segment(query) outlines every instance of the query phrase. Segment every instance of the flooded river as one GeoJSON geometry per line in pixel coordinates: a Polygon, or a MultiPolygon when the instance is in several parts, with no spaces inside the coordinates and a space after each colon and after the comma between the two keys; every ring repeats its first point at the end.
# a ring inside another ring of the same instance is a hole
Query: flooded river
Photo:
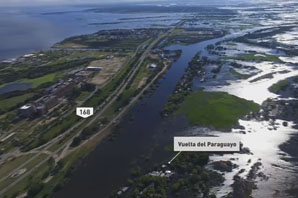
{"type": "MultiPolygon", "coordinates": [[[[145,170],[162,161],[171,157],[171,153],[166,151],[164,147],[172,144],[172,136],[179,134],[188,134],[184,128],[188,126],[187,121],[179,118],[162,119],[160,113],[169,96],[170,96],[179,80],[182,76],[188,64],[199,50],[204,55],[208,56],[208,52],[205,49],[208,45],[244,34],[242,33],[229,35],[224,37],[210,40],[187,46],[174,45],[167,48],[171,50],[182,50],[181,56],[172,66],[162,79],[158,82],[153,94],[145,98],[136,105],[125,117],[120,124],[118,130],[119,134],[114,141],[106,141],[98,146],[82,163],[75,172],[70,181],[60,192],[56,193],[55,198],[61,198],[68,197],[79,198],[83,196],[90,198],[95,197],[106,197],[124,185],[129,177],[131,169],[135,167],[136,162],[145,170]],[[146,162],[143,158],[150,155],[150,160],[146,162]]],[[[242,173],[244,175],[248,173],[252,165],[256,162],[262,162],[262,172],[270,179],[258,181],[258,190],[254,191],[254,197],[270,197],[274,194],[278,197],[284,196],[282,192],[286,184],[287,180],[291,180],[292,164],[281,159],[286,154],[281,151],[278,146],[289,139],[290,135],[296,131],[289,126],[284,127],[279,120],[275,131],[271,129],[269,122],[248,121],[240,120],[240,124],[246,129],[240,130],[233,129],[231,133],[216,132],[212,131],[197,129],[192,129],[192,133],[199,135],[213,135],[232,137],[231,136],[239,137],[244,145],[250,149],[251,154],[232,154],[221,156],[215,155],[211,156],[211,162],[219,160],[229,160],[233,157],[234,163],[240,166],[232,172],[224,175],[226,179],[223,187],[213,189],[219,197],[224,195],[231,191],[231,186],[234,176],[239,170],[244,169],[242,173]]],[[[205,86],[206,91],[224,91],[243,98],[254,101],[260,104],[269,97],[277,97],[277,95],[273,94],[268,91],[268,87],[281,79],[298,74],[293,68],[284,64],[277,67],[273,64],[264,65],[260,64],[260,69],[263,69],[263,74],[269,71],[277,72],[272,78],[259,81],[252,83],[248,81],[252,79],[234,81],[220,86],[205,86]],[[286,73],[279,73],[276,71],[283,71],[284,69],[291,71],[286,73]]]]}
{"type": "Polygon", "coordinates": [[[125,184],[130,174],[130,170],[135,167],[134,162],[149,154],[151,158],[149,162],[144,162],[142,168],[149,167],[166,159],[170,159],[172,152],[165,151],[164,146],[172,145],[173,137],[176,133],[181,132],[187,126],[187,122],[178,118],[173,120],[165,120],[159,115],[164,106],[168,98],[172,93],[176,85],[182,76],[189,63],[198,51],[203,51],[207,45],[216,43],[220,39],[213,39],[203,42],[186,46],[171,46],[167,48],[172,50],[181,49],[182,53],[178,60],[174,62],[163,78],[158,81],[156,89],[153,94],[145,98],[141,101],[124,117],[119,126],[119,134],[113,142],[107,141],[101,144],[86,158],[78,169],[71,178],[70,183],[65,186],[61,191],[56,194],[55,198],[63,198],[68,197],[77,198],[86,197],[90,198],[101,197],[107,197],[110,193],[115,191],[125,184]]]}
{"type": "MultiPolygon", "coordinates": [[[[118,135],[114,141],[106,141],[102,143],[87,157],[73,174],[69,183],[60,191],[55,194],[56,198],[106,197],[126,184],[131,170],[138,164],[143,170],[171,158],[171,152],[167,152],[164,147],[172,144],[173,135],[182,134],[213,135],[227,137],[235,136],[241,139],[243,146],[249,148],[250,152],[245,154],[211,155],[211,162],[222,160],[230,160],[239,167],[224,175],[225,181],[223,186],[213,189],[217,196],[221,197],[232,191],[233,178],[236,174],[243,176],[248,174],[253,164],[261,162],[260,170],[265,176],[256,179],[258,189],[254,190],[252,196],[257,198],[270,197],[289,197],[286,191],[288,185],[294,183],[297,170],[293,164],[284,160],[288,155],[280,150],[279,145],[289,140],[291,135],[298,132],[291,127],[293,123],[283,127],[282,120],[277,120],[273,128],[271,121],[241,120],[239,122],[243,129],[234,129],[229,133],[220,132],[198,127],[190,129],[186,120],[178,118],[162,119],[160,113],[169,96],[170,96],[192,58],[200,51],[202,56],[210,56],[205,47],[211,44],[242,35],[246,31],[235,31],[231,35],[186,46],[180,45],[174,45],[167,48],[171,50],[182,50],[181,56],[172,66],[163,78],[159,80],[152,94],[144,98],[129,111],[121,122],[117,130],[118,135]]],[[[207,91],[223,91],[260,104],[269,98],[275,98],[279,96],[268,91],[269,87],[280,80],[293,76],[298,75],[298,71],[289,63],[279,63],[263,62],[254,66],[259,73],[250,78],[239,80],[231,79],[224,74],[218,79],[202,84],[198,81],[194,81],[194,89],[203,87],[207,91]],[[258,80],[253,79],[272,73],[271,77],[258,80]]],[[[288,57],[281,57],[282,60],[293,60],[288,57]]],[[[257,30],[254,26],[250,31],[257,30]]]]}

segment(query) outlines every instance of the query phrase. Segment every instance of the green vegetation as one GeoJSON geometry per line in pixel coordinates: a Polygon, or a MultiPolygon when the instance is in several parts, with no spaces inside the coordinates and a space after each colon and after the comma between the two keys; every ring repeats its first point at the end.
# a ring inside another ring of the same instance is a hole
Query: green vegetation
{"type": "Polygon", "coordinates": [[[69,69],[74,69],[74,68],[87,66],[91,61],[95,60],[95,57],[89,56],[79,59],[72,59],[62,58],[69,55],[65,51],[61,50],[56,50],[55,52],[51,51],[45,53],[46,55],[41,58],[36,58],[28,60],[27,59],[19,63],[14,63],[13,67],[9,67],[0,73],[0,84],[3,84],[11,82],[19,81],[30,82],[37,86],[50,81],[54,79],[54,74],[57,73],[61,74],[65,71],[69,69]]]}
{"type": "Polygon", "coordinates": [[[82,133],[78,136],[75,137],[72,142],[70,146],[73,147],[75,147],[79,145],[82,141],[87,139],[89,138],[96,133],[100,129],[100,125],[104,125],[108,123],[108,121],[107,119],[103,119],[98,123],[92,124],[92,125],[87,127],[83,129],[82,133]]]}
{"type": "Polygon", "coordinates": [[[135,67],[136,62],[139,57],[140,56],[137,56],[132,59],[122,68],[120,72],[118,72],[116,76],[104,87],[96,92],[92,98],[88,99],[84,105],[87,106],[97,106],[101,104],[106,100],[110,93],[112,93],[121,83],[127,76],[133,67],[134,65],[135,67]]]}
{"type": "MultiPolygon", "coordinates": [[[[74,163],[80,158],[84,156],[92,150],[98,142],[97,136],[85,144],[77,151],[75,151],[63,160],[58,162],[56,166],[50,161],[37,169],[42,173],[27,177],[12,188],[6,193],[6,197],[16,197],[25,191],[28,191],[28,197],[48,197],[62,186],[71,173],[74,167],[74,163]]],[[[82,89],[82,86],[78,93],[69,103],[54,111],[48,114],[51,119],[43,120],[38,118],[32,121],[38,123],[36,126],[29,130],[23,130],[27,133],[17,142],[8,142],[9,145],[13,143],[19,147],[23,151],[29,151],[50,141],[75,125],[81,119],[73,113],[61,117],[62,114],[69,110],[75,100],[82,101],[95,89],[82,89]]],[[[29,91],[34,91],[35,96],[43,93],[46,84],[56,80],[57,70],[61,69],[61,72],[64,76],[69,69],[77,69],[72,67],[71,63],[75,60],[74,66],[83,67],[89,63],[95,57],[87,58],[87,54],[82,57],[72,52],[67,52],[62,57],[52,59],[49,63],[48,61],[41,67],[37,66],[32,68],[27,66],[22,69],[27,72],[32,69],[38,71],[29,76],[26,75],[19,70],[20,74],[17,80],[32,83],[34,88],[29,91]],[[43,73],[47,71],[46,75],[43,73]]],[[[154,70],[148,69],[146,63],[135,74],[116,101],[110,107],[113,111],[113,116],[117,115],[117,109],[126,105],[146,84],[149,81],[162,69],[162,64],[154,70]]],[[[137,64],[141,53],[139,53],[125,65],[106,86],[97,91],[93,97],[86,101],[83,105],[97,107],[103,103],[108,98],[111,93],[119,87],[121,83],[127,81],[128,74],[130,74],[137,64]]],[[[104,112],[104,115],[100,117],[91,125],[87,127],[83,124],[79,125],[64,137],[63,137],[56,143],[50,146],[50,150],[60,152],[62,144],[74,137],[71,147],[78,146],[82,140],[85,140],[95,133],[100,129],[108,122],[108,118],[104,117],[107,112],[104,112]],[[83,130],[81,134],[76,133],[82,129],[83,130]]],[[[148,35],[137,41],[134,39],[124,39],[118,42],[119,45],[131,46],[140,41],[147,40],[148,35]]],[[[26,165],[27,170],[31,169],[47,156],[40,156],[35,159],[26,165]]],[[[94,56],[103,57],[107,56],[97,52],[94,56]]],[[[27,120],[23,122],[26,125],[27,120]]],[[[149,36],[152,33],[148,32],[149,36]]],[[[87,123],[88,119],[84,122],[87,123]]],[[[27,124],[28,128],[31,127],[27,124]]]]}
{"type": "MultiPolygon", "coordinates": [[[[23,170],[28,171],[43,160],[47,159],[48,156],[46,154],[42,154],[38,156],[26,165],[22,167],[23,170]]],[[[29,187],[28,183],[21,183],[24,181],[22,181],[15,187],[11,189],[6,193],[5,192],[5,196],[10,197],[16,197],[16,196],[19,192],[17,191],[22,190],[19,188],[26,188],[27,184],[29,187]],[[23,185],[18,185],[21,184],[23,185]],[[8,196],[9,195],[11,196],[8,196]]],[[[11,163],[14,167],[13,166],[14,169],[21,165],[27,160],[33,156],[31,155],[27,155],[25,159],[21,157],[17,158],[15,162],[13,160],[11,163]]],[[[16,180],[19,176],[13,176],[15,177],[10,177],[0,183],[0,189],[3,189],[16,180]]],[[[7,168],[4,170],[8,171],[12,171],[13,169],[9,168],[8,170],[7,168]]],[[[6,172],[6,174],[12,173],[10,172],[6,172]]],[[[30,177],[28,176],[26,177],[30,179],[30,177]]],[[[23,173],[24,174],[27,172],[23,173]]]]}
{"type": "Polygon", "coordinates": [[[71,115],[66,118],[65,118],[54,123],[54,126],[49,129],[46,129],[40,133],[38,137],[33,139],[31,138],[28,139],[28,142],[23,149],[26,151],[30,150],[39,146],[40,146],[45,143],[56,137],[72,127],[79,119],[79,117],[74,114],[71,114],[71,115]]]}
{"type": "Polygon", "coordinates": [[[274,93],[279,93],[281,91],[285,91],[290,84],[289,80],[283,80],[279,81],[279,82],[272,85],[272,86],[268,89],[274,93]]]}
{"type": "Polygon", "coordinates": [[[43,154],[35,155],[35,158],[23,167],[26,168],[28,170],[30,170],[31,169],[39,163],[47,158],[48,158],[48,154],[41,153],[43,154]]]}
{"type": "Polygon", "coordinates": [[[23,80],[23,82],[28,83],[32,83],[32,84],[34,88],[39,86],[43,84],[55,81],[59,79],[57,75],[54,73],[50,74],[48,74],[40,77],[31,79],[27,79],[23,80]]]}
{"type": "Polygon", "coordinates": [[[75,99],[78,101],[83,101],[91,94],[87,91],[82,91],[78,97],[75,99]]]}
{"type": "Polygon", "coordinates": [[[167,25],[163,24],[151,24],[151,27],[167,27],[167,25]]]}
{"type": "Polygon", "coordinates": [[[42,166],[36,169],[33,173],[26,177],[12,188],[4,194],[4,198],[14,198],[23,193],[24,192],[28,191],[28,196],[33,198],[34,197],[38,197],[36,196],[46,185],[41,182],[49,176],[51,171],[54,167],[54,160],[49,159],[43,166],[42,166]]]}
{"type": "MultiPolygon", "coordinates": [[[[130,100],[139,93],[148,80],[150,81],[156,74],[156,73],[160,71],[161,67],[152,71],[146,67],[150,63],[146,59],[143,64],[130,81],[125,88],[125,89],[117,98],[113,103],[104,113],[101,119],[99,119],[97,123],[83,129],[82,133],[78,136],[73,139],[71,146],[74,147],[78,146],[82,141],[87,139],[95,133],[100,129],[100,125],[105,125],[108,121],[108,120],[113,118],[120,110],[130,103],[130,100]],[[146,82],[140,88],[139,86],[141,82],[146,78],[146,82]]],[[[122,79],[124,74],[128,72],[130,67],[126,66],[127,68],[121,71],[108,85],[98,92],[96,97],[97,101],[93,98],[86,103],[90,104],[92,102],[97,102],[102,101],[109,95],[111,91],[113,91],[118,83],[122,79]]],[[[158,65],[162,66],[162,62],[159,62],[158,65]]]]}
{"type": "MultiPolygon", "coordinates": [[[[73,114],[71,114],[64,118],[53,121],[52,123],[46,126],[42,126],[36,129],[33,134],[35,134],[37,138],[27,137],[23,139],[25,143],[22,147],[22,150],[27,151],[31,149],[35,148],[47,142],[61,134],[78,122],[79,117],[73,114]]],[[[127,63],[123,68],[106,86],[99,90],[90,98],[84,103],[84,106],[89,106],[95,107],[102,104],[108,97],[121,83],[127,76],[127,75],[135,65],[137,60],[139,56],[137,56],[127,63]]],[[[113,109],[111,115],[115,113],[119,108],[124,106],[128,103],[132,96],[136,95],[137,85],[139,84],[134,84],[132,80],[133,87],[124,91],[116,102],[108,109],[113,109]]],[[[77,95],[76,100],[83,100],[87,98],[91,91],[93,91],[95,87],[82,87],[81,94],[77,95]]],[[[87,131],[86,129],[81,136],[76,138],[73,146],[79,144],[79,138],[80,138],[82,141],[97,131],[93,126],[92,130],[87,131]]],[[[106,119],[100,118],[101,123],[105,123],[106,119]]],[[[145,71],[142,70],[137,73],[141,72],[143,77],[145,71]]]]}
{"type": "MultiPolygon", "coordinates": [[[[159,62],[156,64],[160,66],[154,70],[147,69],[147,65],[152,61],[145,60],[141,67],[140,68],[135,74],[126,87],[122,94],[121,93],[115,102],[109,109],[109,111],[117,112],[119,109],[124,107],[129,104],[129,103],[132,98],[133,97],[137,95],[146,84],[152,80],[152,79],[161,69],[164,66],[162,62],[159,62]],[[144,81],[143,83],[141,82],[144,81]]],[[[107,113],[111,115],[111,112],[107,113]]]]}
{"type": "Polygon", "coordinates": [[[0,99],[0,112],[5,112],[10,110],[14,108],[22,105],[27,101],[32,98],[34,94],[30,93],[29,93],[22,95],[8,98],[0,99]]]}
{"type": "Polygon", "coordinates": [[[230,69],[230,73],[234,75],[236,77],[240,79],[247,79],[251,77],[253,75],[247,74],[243,74],[238,72],[234,69],[230,69]]]}
{"type": "MultiPolygon", "coordinates": [[[[130,188],[122,197],[129,198],[138,198],[158,197],[162,198],[169,197],[198,197],[211,198],[215,197],[209,190],[211,187],[220,185],[224,179],[221,175],[213,171],[206,170],[204,166],[208,163],[209,159],[208,155],[200,153],[184,152],[179,155],[173,162],[173,163],[164,169],[159,167],[155,167],[154,171],[160,172],[165,170],[169,170],[174,174],[168,178],[160,176],[153,176],[146,174],[142,173],[141,168],[134,168],[132,172],[132,178],[128,180],[130,188]]],[[[112,197],[117,197],[116,195],[112,197]]]]}
{"type": "Polygon", "coordinates": [[[210,35],[210,30],[198,28],[175,28],[168,37],[161,42],[160,41],[159,47],[162,48],[166,46],[168,46],[172,44],[176,44],[187,45],[192,44],[206,40],[215,38],[223,36],[223,32],[217,32],[213,31],[210,35]]]}
{"type": "Polygon", "coordinates": [[[226,44],[229,46],[237,46],[237,44],[235,43],[230,43],[232,42],[226,44]]]}
{"type": "Polygon", "coordinates": [[[186,97],[185,101],[181,104],[177,112],[178,114],[182,114],[186,116],[191,123],[195,125],[201,125],[209,127],[213,127],[216,129],[229,129],[234,125],[238,123],[238,119],[242,117],[251,112],[255,112],[259,109],[259,105],[255,104],[254,102],[243,99],[221,92],[209,92],[197,91],[186,97]]]}
{"type": "Polygon", "coordinates": [[[197,72],[201,70],[203,65],[206,65],[207,63],[205,60],[200,58],[200,53],[197,53],[196,55],[189,64],[189,67],[185,70],[185,74],[184,75],[180,80],[178,84],[176,85],[175,90],[171,96],[169,96],[168,100],[164,107],[164,108],[161,113],[164,116],[168,116],[168,115],[173,113],[178,110],[179,104],[180,104],[184,101],[185,97],[189,95],[192,91],[191,90],[193,79],[197,73],[197,72]]]}
{"type": "Polygon", "coordinates": [[[97,59],[103,58],[107,57],[105,56],[111,54],[108,52],[103,51],[99,50],[93,50],[91,51],[75,52],[70,54],[70,55],[63,57],[63,59],[75,59],[80,58],[93,57],[97,59]]]}
{"type": "Polygon", "coordinates": [[[125,76],[128,74],[129,70],[132,67],[126,66],[117,74],[117,75],[112,81],[103,88],[98,90],[94,95],[94,96],[86,101],[85,106],[89,106],[92,107],[97,106],[101,104],[106,100],[110,93],[112,93],[121,83],[123,79],[124,81],[125,76]]]}
{"type": "MultiPolygon", "coordinates": [[[[78,150],[72,153],[65,158],[57,162],[55,166],[51,165],[51,166],[47,165],[40,168],[48,171],[44,173],[47,176],[52,176],[52,179],[47,182],[47,183],[42,185],[42,187],[38,189],[34,195],[29,198],[51,197],[52,194],[62,188],[68,180],[72,173],[75,169],[78,161],[80,159],[82,159],[96,147],[97,143],[96,141],[90,141],[78,150]]],[[[35,177],[34,176],[34,180],[28,184],[34,183],[34,185],[38,185],[45,177],[39,177],[35,179],[35,177]]]]}
{"type": "Polygon", "coordinates": [[[20,157],[14,158],[9,161],[5,163],[0,166],[0,178],[2,178],[6,176],[13,170],[21,165],[27,160],[31,158],[33,156],[30,154],[26,155],[20,157]]]}
{"type": "Polygon", "coordinates": [[[259,54],[241,54],[237,57],[227,57],[224,59],[229,59],[245,61],[257,61],[255,62],[267,61],[280,63],[283,62],[279,57],[275,55],[259,54]]]}
{"type": "Polygon", "coordinates": [[[0,100],[0,113],[2,114],[15,109],[16,108],[21,106],[28,102],[37,95],[40,94],[45,87],[50,85],[50,84],[54,83],[64,76],[63,72],[59,73],[61,74],[54,73],[48,74],[40,77],[29,79],[25,79],[15,82],[26,83],[31,83],[33,89],[28,90],[24,91],[19,91],[8,93],[1,97],[0,100]]]}
{"type": "Polygon", "coordinates": [[[234,164],[230,161],[226,161],[220,160],[222,161],[216,161],[212,163],[213,168],[216,170],[223,172],[231,172],[233,169],[234,168],[238,167],[236,166],[238,165],[234,164]]]}
{"type": "Polygon", "coordinates": [[[172,31],[172,35],[178,35],[184,32],[185,31],[181,28],[176,28],[172,31]]]}
{"type": "Polygon", "coordinates": [[[93,34],[77,36],[65,39],[65,40],[55,45],[56,48],[78,48],[107,49],[120,50],[118,49],[125,50],[133,50],[137,48],[140,44],[147,40],[156,36],[165,30],[152,28],[150,29],[136,29],[133,31],[124,29],[118,30],[104,30],[93,34]]]}
{"type": "MultiPolygon", "coordinates": [[[[79,121],[79,117],[74,114],[71,114],[64,118],[56,120],[47,125],[41,126],[35,129],[31,135],[22,139],[23,144],[22,146],[22,150],[27,151],[31,149],[35,148],[47,142],[61,134],[73,126],[79,121]],[[36,136],[36,138],[32,138],[32,134],[36,136]]],[[[82,105],[86,106],[95,107],[102,104],[107,98],[120,84],[126,77],[129,72],[130,72],[132,67],[135,66],[138,56],[137,56],[124,66],[124,67],[106,86],[99,90],[89,99],[82,105]]],[[[95,87],[82,87],[81,94],[79,93],[74,99],[78,100],[83,100],[87,98],[89,93],[95,89],[95,87]]],[[[62,112],[58,112],[57,115],[52,115],[56,117],[62,112]]]]}

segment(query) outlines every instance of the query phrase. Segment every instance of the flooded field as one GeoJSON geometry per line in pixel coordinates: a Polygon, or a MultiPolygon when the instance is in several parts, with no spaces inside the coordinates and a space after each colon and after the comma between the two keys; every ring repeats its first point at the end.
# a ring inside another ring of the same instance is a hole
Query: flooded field
{"type": "MultiPolygon", "coordinates": [[[[132,147],[142,149],[143,140],[148,143],[148,139],[140,138],[149,135],[159,137],[159,147],[165,146],[168,141],[162,142],[163,138],[167,139],[177,133],[197,135],[211,135],[227,137],[235,136],[240,138],[247,152],[237,154],[215,155],[211,156],[210,169],[213,162],[225,160],[230,161],[237,166],[232,172],[226,173],[224,185],[213,190],[218,197],[222,197],[233,191],[233,185],[235,181],[235,176],[246,178],[256,182],[257,189],[253,190],[252,197],[283,197],[287,196],[288,183],[293,183],[297,171],[292,163],[283,159],[292,157],[280,150],[279,146],[290,139],[290,135],[298,131],[291,127],[295,124],[290,122],[287,126],[282,125],[283,120],[266,121],[252,119],[238,121],[242,129],[233,129],[230,133],[216,132],[202,127],[183,130],[175,130],[171,133],[157,135],[154,131],[162,130],[162,121],[159,114],[167,98],[171,93],[175,85],[183,73],[189,62],[198,51],[202,55],[214,60],[220,59],[222,63],[221,71],[215,75],[210,73],[212,65],[206,66],[204,80],[199,77],[194,78],[193,90],[202,89],[209,91],[222,91],[261,104],[269,98],[278,98],[279,96],[269,91],[269,87],[283,79],[298,75],[298,71],[295,64],[295,57],[284,52],[282,48],[291,48],[296,38],[295,28],[272,34],[285,18],[290,19],[295,23],[296,15],[296,9],[295,5],[286,10],[279,6],[273,7],[264,5],[262,9],[266,11],[266,15],[262,18],[255,7],[242,8],[239,12],[240,17],[236,19],[231,19],[225,23],[217,26],[222,21],[218,18],[207,23],[199,22],[202,16],[195,16],[194,21],[184,24],[189,27],[209,27],[226,28],[230,32],[226,37],[205,41],[191,45],[174,45],[166,48],[170,50],[183,50],[180,58],[171,68],[165,77],[159,84],[153,95],[143,101],[144,105],[137,105],[131,112],[131,116],[137,118],[130,122],[125,119],[130,124],[121,124],[121,130],[125,135],[117,140],[118,145],[126,145],[126,141],[131,142],[132,139],[124,138],[124,136],[130,136],[138,139],[138,144],[132,147]],[[254,31],[258,32],[254,38],[248,38],[248,42],[240,42],[239,38],[243,38],[254,31]],[[270,43],[275,40],[275,46],[257,44],[260,43],[270,43]],[[206,49],[208,45],[215,45],[215,49],[210,51],[206,49]],[[250,54],[244,58],[236,58],[244,54],[250,54]],[[231,66],[232,61],[240,67],[231,66]],[[238,78],[241,74],[247,78],[238,78]],[[246,25],[238,26],[245,21],[246,25]],[[231,74],[231,69],[237,71],[231,74]],[[147,112],[145,117],[141,112],[147,112]],[[146,128],[150,125],[150,129],[146,128]]],[[[97,191],[95,185],[90,192],[90,185],[82,186],[81,178],[89,178],[96,173],[102,182],[110,177],[123,182],[128,175],[115,170],[107,174],[107,168],[119,163],[116,159],[123,160],[120,156],[123,151],[110,146],[111,143],[104,143],[90,157],[85,160],[84,164],[74,176],[69,185],[56,196],[63,197],[70,194],[74,197],[80,197],[74,189],[86,189],[83,194],[94,195],[109,195],[107,191],[101,190],[97,191]],[[104,147],[109,147],[109,152],[113,159],[103,154],[104,147]],[[105,160],[100,163],[94,168],[95,157],[105,160]],[[90,171],[95,168],[96,172],[90,171]]],[[[169,155],[159,155],[153,151],[153,161],[157,161],[169,155]]],[[[125,162],[127,169],[129,163],[134,157],[125,155],[125,162]]],[[[132,153],[130,147],[125,147],[126,153],[132,153]]],[[[93,178],[92,182],[98,183],[98,179],[93,178]]],[[[229,9],[237,9],[237,7],[229,7],[229,9]]]]}
{"type": "MultiPolygon", "coordinates": [[[[268,19],[265,16],[256,26],[265,24],[269,29],[258,31],[247,36],[241,37],[223,42],[216,46],[211,54],[217,54],[217,58],[223,60],[221,71],[213,78],[206,66],[205,82],[198,77],[194,79],[194,89],[203,89],[207,91],[222,91],[261,104],[267,100],[272,98],[279,99],[280,96],[270,91],[270,87],[282,80],[298,75],[296,55],[291,54],[289,49],[296,49],[297,34],[297,28],[288,28],[287,27],[297,23],[296,5],[294,3],[292,7],[285,8],[278,6],[275,8],[268,8],[264,7],[268,16],[276,16],[268,19]],[[283,24],[282,21],[285,20],[294,23],[283,24]],[[287,29],[283,31],[281,23],[287,29]]],[[[244,190],[248,184],[238,178],[245,178],[251,181],[255,181],[255,187],[252,187],[252,197],[296,197],[295,190],[297,187],[295,181],[297,178],[296,157],[287,153],[280,149],[280,145],[290,140],[298,131],[294,128],[297,123],[284,124],[286,120],[276,120],[262,121],[257,119],[239,120],[240,129],[234,129],[229,133],[215,132],[211,130],[199,128],[192,129],[187,133],[198,135],[212,135],[224,137],[239,137],[244,147],[248,148],[247,153],[237,154],[215,155],[211,156],[210,169],[214,162],[227,161],[231,161],[236,167],[232,172],[225,173],[225,179],[224,186],[214,189],[215,194],[219,197],[225,196],[233,191],[233,185],[239,191],[244,190]]],[[[259,15],[253,8],[240,10],[244,18],[259,15]]],[[[292,98],[282,98],[286,100],[292,100],[292,98]]]]}
{"type": "MultiPolygon", "coordinates": [[[[122,187],[126,185],[131,176],[132,168],[139,167],[145,171],[150,170],[155,165],[173,158],[173,152],[168,151],[164,148],[171,145],[174,135],[187,135],[233,137],[240,138],[243,145],[242,151],[238,153],[220,155],[214,154],[210,156],[209,169],[214,169],[214,163],[230,162],[233,166],[232,171],[226,171],[216,170],[224,175],[225,180],[222,186],[211,189],[217,197],[224,197],[228,195],[236,198],[238,191],[245,195],[258,198],[269,197],[281,198],[286,197],[296,197],[297,187],[295,183],[298,169],[294,166],[298,158],[280,146],[290,141],[294,134],[298,132],[295,120],[283,120],[276,116],[282,110],[271,108],[271,102],[275,104],[282,100],[287,107],[287,100],[296,104],[293,96],[283,97],[272,91],[272,85],[277,84],[282,80],[298,76],[297,41],[297,15],[298,4],[290,1],[265,2],[258,6],[250,5],[246,3],[240,6],[221,5],[215,10],[204,7],[197,10],[177,11],[173,6],[170,13],[165,13],[165,7],[161,6],[153,13],[152,7],[141,15],[135,6],[116,12],[110,7],[110,13],[102,12],[101,8],[86,8],[71,7],[64,9],[54,8],[26,10],[14,10],[14,14],[19,12],[18,19],[11,18],[12,22],[19,21],[25,21],[24,37],[12,34],[12,39],[19,40],[24,40],[27,31],[33,28],[40,30],[41,42],[35,43],[31,41],[22,43],[23,48],[11,46],[5,41],[0,50],[1,54],[0,59],[12,58],[35,50],[46,49],[56,42],[73,35],[89,33],[104,29],[115,29],[124,28],[128,29],[157,27],[158,28],[168,28],[181,21],[181,29],[176,31],[178,35],[183,27],[189,30],[188,34],[195,32],[199,34],[217,31],[222,32],[221,36],[204,39],[200,42],[183,44],[182,42],[168,43],[164,49],[169,50],[181,50],[181,55],[178,60],[173,63],[164,76],[155,83],[145,97],[138,102],[124,117],[114,131],[113,138],[109,137],[84,159],[70,177],[70,181],[53,196],[63,198],[68,197],[79,198],[108,197],[122,187]],[[201,71],[196,71],[192,83],[191,91],[202,90],[210,92],[224,92],[259,104],[261,108],[260,112],[241,118],[238,125],[231,130],[225,132],[200,126],[193,126],[183,117],[176,116],[162,117],[161,113],[168,99],[175,91],[176,86],[184,75],[190,62],[198,55],[208,63],[203,66],[201,71]],[[37,18],[32,26],[28,25],[28,17],[37,18]],[[43,34],[48,29],[54,30],[53,26],[60,30],[43,34]],[[272,115],[269,119],[264,118],[264,113],[272,115]],[[205,29],[200,33],[199,28],[205,29]]],[[[0,88],[0,95],[10,91],[28,89],[32,85],[26,84],[13,84],[0,88]]],[[[113,68],[116,72],[122,66],[116,64],[117,68],[113,68]]],[[[102,84],[101,80],[95,79],[98,84],[102,84]]],[[[96,65],[106,62],[92,62],[96,65]]],[[[119,62],[126,62],[122,58],[119,62]]]]}

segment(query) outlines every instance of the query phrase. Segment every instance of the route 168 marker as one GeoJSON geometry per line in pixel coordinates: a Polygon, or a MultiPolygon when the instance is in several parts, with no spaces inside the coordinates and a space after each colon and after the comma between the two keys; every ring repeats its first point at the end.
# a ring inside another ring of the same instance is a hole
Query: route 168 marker
{"type": "Polygon", "coordinates": [[[93,115],[94,109],[93,111],[93,107],[77,107],[76,110],[76,115],[83,118],[87,118],[93,115]]]}

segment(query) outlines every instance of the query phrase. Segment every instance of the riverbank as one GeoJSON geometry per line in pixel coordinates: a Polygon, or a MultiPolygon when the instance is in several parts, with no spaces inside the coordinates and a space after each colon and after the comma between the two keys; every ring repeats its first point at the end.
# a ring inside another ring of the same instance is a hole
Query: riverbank
{"type": "MultiPolygon", "coordinates": [[[[159,80],[154,88],[155,90],[135,105],[123,119],[117,128],[117,137],[111,142],[103,142],[84,161],[83,164],[95,165],[103,168],[101,168],[96,170],[96,174],[101,175],[101,178],[108,177],[118,178],[117,186],[119,187],[124,184],[130,173],[129,169],[131,163],[136,160],[142,165],[142,169],[146,167],[150,168],[153,164],[170,157],[171,153],[165,151],[163,147],[167,145],[171,142],[168,136],[164,136],[164,132],[171,136],[171,129],[177,128],[174,131],[184,126],[183,122],[179,121],[178,126],[171,121],[167,122],[160,117],[160,111],[164,103],[176,84],[176,80],[180,78],[184,69],[184,68],[178,65],[188,66],[183,63],[186,61],[190,61],[195,54],[194,53],[190,53],[186,50],[182,50],[181,56],[170,68],[163,78],[159,80]],[[115,167],[121,158],[121,164],[126,167],[124,173],[121,173],[121,170],[115,169],[111,172],[107,172],[103,166],[115,167]],[[106,159],[104,163],[98,163],[93,156],[101,156],[106,159]],[[147,155],[151,156],[148,161],[143,162],[147,155]],[[156,145],[156,148],[152,149],[152,145],[156,145]],[[135,148],[137,145],[138,149],[135,148]],[[107,157],[107,155],[112,157],[107,157]]],[[[104,184],[108,180],[97,180],[88,169],[81,165],[74,173],[72,177],[73,179],[61,191],[57,193],[57,197],[65,197],[67,193],[71,193],[71,196],[76,196],[79,192],[75,193],[67,191],[69,188],[73,189],[73,185],[78,185],[76,178],[87,177],[95,182],[101,186],[105,186],[105,188],[101,188],[99,192],[103,197],[110,195],[111,191],[118,190],[113,187],[115,184],[115,180],[104,184]]],[[[93,197],[92,192],[88,192],[84,190],[85,188],[81,186],[80,192],[89,194],[93,197]]],[[[198,44],[198,48],[204,48],[198,44]]],[[[192,45],[188,47],[191,49],[192,45]]]]}

